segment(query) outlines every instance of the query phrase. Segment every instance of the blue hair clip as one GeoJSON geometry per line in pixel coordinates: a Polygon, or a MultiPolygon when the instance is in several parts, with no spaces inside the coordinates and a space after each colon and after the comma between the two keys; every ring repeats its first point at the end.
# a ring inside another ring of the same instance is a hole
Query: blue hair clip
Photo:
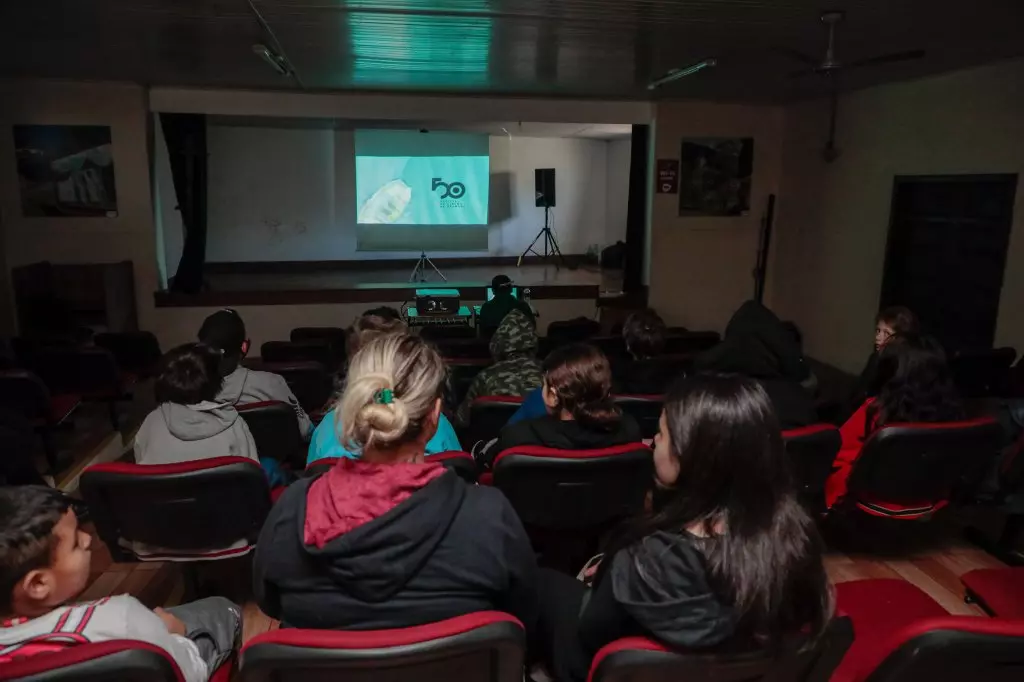
{"type": "Polygon", "coordinates": [[[377,391],[374,396],[374,402],[378,404],[392,404],[393,400],[393,390],[385,388],[377,391]]]}

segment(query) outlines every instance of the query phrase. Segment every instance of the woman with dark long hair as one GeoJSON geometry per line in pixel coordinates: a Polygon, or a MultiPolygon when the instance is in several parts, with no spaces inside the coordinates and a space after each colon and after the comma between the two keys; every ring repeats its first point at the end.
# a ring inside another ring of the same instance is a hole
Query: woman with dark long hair
{"type": "Polygon", "coordinates": [[[609,545],[590,589],[566,576],[545,570],[542,574],[540,639],[546,644],[548,660],[557,680],[585,680],[592,655],[602,646],[621,636],[649,635],[670,646],[697,649],[725,647],[731,650],[770,649],[780,644],[782,636],[803,631],[816,638],[826,627],[833,610],[831,591],[822,562],[822,544],[812,521],[797,501],[776,416],[765,390],[752,379],[718,375],[700,375],[682,380],[669,390],[655,443],[655,487],[650,514],[622,529],[609,545]]]}
{"type": "Polygon", "coordinates": [[[867,398],[841,428],[842,447],[833,465],[834,470],[826,484],[826,502],[829,508],[841,501],[847,490],[847,481],[864,442],[874,431],[888,424],[915,422],[940,423],[960,420],[965,417],[964,405],[955,387],[941,346],[932,337],[899,334],[886,338],[879,352],[876,372],[868,394],[876,397],[867,398]]]}
{"type": "Polygon", "coordinates": [[[567,450],[599,449],[627,443],[640,442],[642,436],[635,420],[629,414],[623,414],[611,397],[612,376],[609,361],[600,349],[588,344],[572,344],[552,351],[542,365],[543,375],[542,394],[546,415],[516,422],[503,428],[496,440],[491,442],[478,456],[478,461],[488,467],[497,454],[510,447],[527,445],[542,446],[567,450]]]}

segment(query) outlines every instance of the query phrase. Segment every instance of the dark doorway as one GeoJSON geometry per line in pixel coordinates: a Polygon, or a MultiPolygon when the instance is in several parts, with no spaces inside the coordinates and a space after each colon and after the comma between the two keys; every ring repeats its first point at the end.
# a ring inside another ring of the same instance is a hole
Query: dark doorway
{"type": "Polygon", "coordinates": [[[880,306],[905,305],[918,315],[925,330],[937,337],[950,353],[960,350],[992,347],[994,338],[1011,225],[1017,174],[995,175],[923,176],[897,176],[895,180],[880,306]]]}

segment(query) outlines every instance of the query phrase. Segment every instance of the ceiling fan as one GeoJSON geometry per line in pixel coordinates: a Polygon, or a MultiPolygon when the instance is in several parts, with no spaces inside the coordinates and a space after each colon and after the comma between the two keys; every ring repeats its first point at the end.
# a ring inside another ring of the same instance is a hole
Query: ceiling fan
{"type": "Polygon", "coordinates": [[[794,78],[816,75],[828,78],[830,94],[830,124],[829,135],[822,152],[825,162],[833,162],[839,155],[840,151],[835,143],[836,123],[838,105],[839,77],[843,72],[864,67],[894,63],[919,59],[925,56],[925,50],[917,49],[883,54],[847,62],[840,61],[836,55],[836,35],[838,27],[845,17],[845,12],[841,10],[830,10],[822,13],[820,19],[827,28],[828,39],[825,54],[820,60],[796,49],[781,47],[776,50],[804,64],[805,68],[790,74],[794,78]]]}

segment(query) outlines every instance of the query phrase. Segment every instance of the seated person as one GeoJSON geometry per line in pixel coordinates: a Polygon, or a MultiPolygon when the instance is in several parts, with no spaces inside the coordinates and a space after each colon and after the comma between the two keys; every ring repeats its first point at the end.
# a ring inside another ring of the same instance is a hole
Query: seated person
{"type": "Polygon", "coordinates": [[[665,323],[655,311],[649,309],[630,314],[623,326],[622,333],[628,356],[620,362],[613,361],[617,393],[647,395],[662,395],[675,377],[669,368],[657,359],[664,351],[666,331],[665,323]]]}
{"type": "Polygon", "coordinates": [[[243,320],[235,310],[223,309],[207,317],[199,332],[199,341],[224,353],[220,371],[225,381],[215,401],[236,406],[255,402],[276,401],[291,405],[296,415],[299,431],[304,440],[309,438],[313,428],[311,421],[282,376],[275,373],[251,370],[240,365],[241,360],[246,356],[250,346],[243,320]]]}
{"type": "Polygon", "coordinates": [[[518,310],[532,319],[534,315],[533,311],[529,304],[513,295],[513,281],[507,275],[497,275],[492,279],[491,288],[494,297],[482,304],[477,320],[477,326],[482,330],[482,334],[485,338],[491,336],[500,325],[507,314],[513,310],[518,310]]]}
{"type": "MultiPolygon", "coordinates": [[[[321,459],[342,457],[357,458],[357,454],[346,448],[340,437],[344,430],[339,421],[336,409],[330,409],[315,430],[308,449],[307,465],[321,459]]],[[[406,327],[399,318],[388,318],[368,312],[357,318],[348,331],[346,346],[348,358],[353,358],[359,350],[371,340],[383,335],[406,332],[406,327]]],[[[462,450],[453,428],[445,415],[440,414],[437,431],[426,444],[425,455],[462,450]]]]}
{"type": "Polygon", "coordinates": [[[586,681],[589,663],[599,648],[620,637],[647,635],[672,648],[698,651],[722,647],[735,651],[764,649],[790,635],[816,636],[823,632],[833,613],[832,593],[822,560],[823,544],[812,520],[798,502],[778,424],[767,395],[754,380],[733,376],[701,375],[683,380],[669,389],[655,442],[652,511],[615,532],[589,588],[568,576],[544,569],[540,572],[541,619],[538,636],[556,681],[586,681]]]}
{"type": "Polygon", "coordinates": [[[869,391],[875,398],[868,398],[840,429],[842,441],[841,449],[833,463],[833,471],[826,483],[826,504],[830,508],[841,501],[847,492],[847,481],[864,442],[873,432],[886,425],[911,422],[937,423],[963,420],[966,415],[964,405],[952,380],[944,352],[938,342],[929,337],[910,335],[888,337],[880,350],[875,377],[876,385],[869,391]]]}
{"type": "Polygon", "coordinates": [[[642,436],[638,425],[631,415],[622,413],[611,397],[611,373],[608,360],[600,350],[588,344],[572,344],[555,350],[545,359],[542,395],[548,413],[543,416],[510,424],[502,429],[498,438],[487,445],[476,457],[482,466],[489,467],[497,454],[509,447],[531,445],[570,450],[597,449],[641,441],[642,436]]]}
{"type": "Polygon", "coordinates": [[[438,425],[446,368],[435,348],[417,336],[390,334],[369,341],[350,361],[346,390],[337,404],[345,447],[361,456],[357,459],[340,459],[328,473],[300,480],[288,488],[272,509],[263,527],[254,559],[254,590],[261,610],[291,627],[361,630],[415,626],[478,611],[497,610],[512,613],[532,632],[536,616],[535,554],[515,511],[499,490],[468,484],[441,464],[425,459],[425,447],[438,425]]]}
{"type": "Polygon", "coordinates": [[[140,464],[169,464],[225,456],[239,456],[258,460],[257,449],[247,425],[231,403],[216,402],[223,384],[219,369],[222,357],[220,352],[203,344],[189,343],[171,350],[163,357],[153,390],[159,406],[144,419],[135,437],[134,447],[135,461],[140,464]]]}
{"type": "Polygon", "coordinates": [[[877,375],[879,354],[885,345],[893,338],[919,335],[920,327],[916,315],[908,308],[901,306],[893,306],[884,309],[877,315],[874,338],[874,349],[867,361],[850,396],[844,416],[852,415],[868,398],[873,396],[872,390],[878,387],[877,375]]]}
{"type": "Polygon", "coordinates": [[[518,310],[513,310],[505,316],[490,342],[489,348],[495,363],[481,371],[473,380],[464,399],[457,409],[456,418],[461,425],[469,424],[471,403],[479,396],[507,396],[522,397],[541,385],[542,379],[541,365],[536,356],[538,341],[534,319],[518,310]]]}
{"type": "Polygon", "coordinates": [[[402,322],[403,320],[401,313],[396,308],[389,306],[378,306],[378,307],[366,310],[362,315],[363,317],[370,316],[374,316],[389,321],[395,321],[402,322]]]}
{"type": "Polygon", "coordinates": [[[86,589],[90,574],[91,536],[80,528],[67,499],[55,490],[40,486],[0,487],[0,666],[19,658],[33,655],[44,656],[68,646],[114,640],[133,640],[148,643],[166,652],[176,664],[187,682],[204,682],[238,647],[241,633],[241,614],[238,606],[217,596],[166,610],[151,611],[131,595],[119,595],[77,604],[71,602],[86,589]]]}
{"type": "Polygon", "coordinates": [[[693,362],[696,371],[737,374],[757,380],[769,395],[782,429],[790,429],[818,422],[813,396],[801,383],[810,381],[811,373],[805,362],[798,340],[787,326],[770,309],[752,300],[744,303],[731,318],[722,341],[715,347],[698,355],[693,362]]]}

